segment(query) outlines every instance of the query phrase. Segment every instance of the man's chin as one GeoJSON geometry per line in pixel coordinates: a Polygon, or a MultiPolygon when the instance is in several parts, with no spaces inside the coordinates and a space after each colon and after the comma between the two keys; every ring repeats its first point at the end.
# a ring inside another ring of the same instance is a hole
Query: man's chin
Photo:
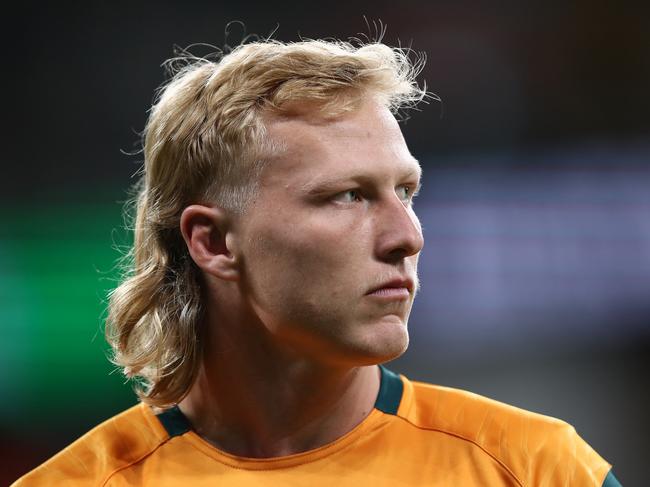
{"type": "Polygon", "coordinates": [[[346,355],[348,359],[356,365],[361,366],[381,364],[395,359],[399,357],[407,350],[409,342],[409,337],[407,328],[404,322],[398,319],[392,320],[384,320],[380,323],[374,324],[371,330],[362,337],[355,337],[354,343],[348,344],[346,355]]]}

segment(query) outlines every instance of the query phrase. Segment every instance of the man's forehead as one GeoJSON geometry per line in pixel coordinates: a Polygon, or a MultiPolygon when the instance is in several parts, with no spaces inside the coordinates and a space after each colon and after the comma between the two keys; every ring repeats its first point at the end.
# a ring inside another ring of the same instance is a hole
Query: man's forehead
{"type": "Polygon", "coordinates": [[[326,118],[316,115],[287,116],[273,117],[266,120],[267,134],[277,149],[270,158],[275,159],[299,161],[307,159],[319,159],[338,158],[345,154],[356,154],[360,146],[364,146],[367,153],[370,149],[371,154],[357,154],[357,156],[381,157],[402,160],[409,160],[417,164],[416,160],[412,157],[405,143],[400,129],[394,117],[386,107],[373,103],[366,103],[359,109],[335,118],[326,118]]]}

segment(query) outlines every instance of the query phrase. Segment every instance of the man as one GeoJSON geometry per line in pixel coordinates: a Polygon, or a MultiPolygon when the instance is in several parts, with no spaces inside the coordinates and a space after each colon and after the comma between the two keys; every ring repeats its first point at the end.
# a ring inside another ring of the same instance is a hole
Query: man
{"type": "Polygon", "coordinates": [[[217,62],[197,59],[178,72],[153,107],[146,129],[144,170],[136,210],[133,270],[111,296],[107,336],[115,351],[115,360],[129,376],[140,378],[141,404],[103,423],[17,483],[22,485],[268,485],[434,485],[491,486],[618,485],[607,464],[565,423],[461,391],[412,382],[378,365],[402,355],[408,344],[407,320],[418,285],[416,272],[423,236],[411,202],[419,187],[420,167],[408,150],[393,113],[427,96],[414,81],[417,71],[403,52],[378,43],[359,46],[330,41],[308,41],[291,44],[269,41],[240,46],[217,62]]]}

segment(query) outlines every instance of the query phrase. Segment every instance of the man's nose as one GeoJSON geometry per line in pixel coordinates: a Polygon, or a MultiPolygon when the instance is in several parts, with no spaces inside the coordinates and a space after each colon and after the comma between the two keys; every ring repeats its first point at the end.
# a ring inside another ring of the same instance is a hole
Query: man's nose
{"type": "Polygon", "coordinates": [[[377,230],[377,254],[380,259],[386,261],[397,261],[420,252],[424,244],[421,226],[419,221],[412,208],[405,206],[400,198],[396,197],[390,201],[384,202],[376,216],[377,230]]]}

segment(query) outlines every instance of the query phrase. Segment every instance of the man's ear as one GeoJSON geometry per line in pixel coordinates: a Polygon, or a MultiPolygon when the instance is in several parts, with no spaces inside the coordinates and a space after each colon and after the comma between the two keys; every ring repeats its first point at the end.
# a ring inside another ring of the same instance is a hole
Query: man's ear
{"type": "Polygon", "coordinates": [[[190,205],[183,210],[180,220],[180,229],[191,257],[198,267],[208,274],[225,280],[236,281],[239,277],[239,263],[232,249],[234,241],[231,231],[231,220],[222,208],[199,205],[190,205]]]}

